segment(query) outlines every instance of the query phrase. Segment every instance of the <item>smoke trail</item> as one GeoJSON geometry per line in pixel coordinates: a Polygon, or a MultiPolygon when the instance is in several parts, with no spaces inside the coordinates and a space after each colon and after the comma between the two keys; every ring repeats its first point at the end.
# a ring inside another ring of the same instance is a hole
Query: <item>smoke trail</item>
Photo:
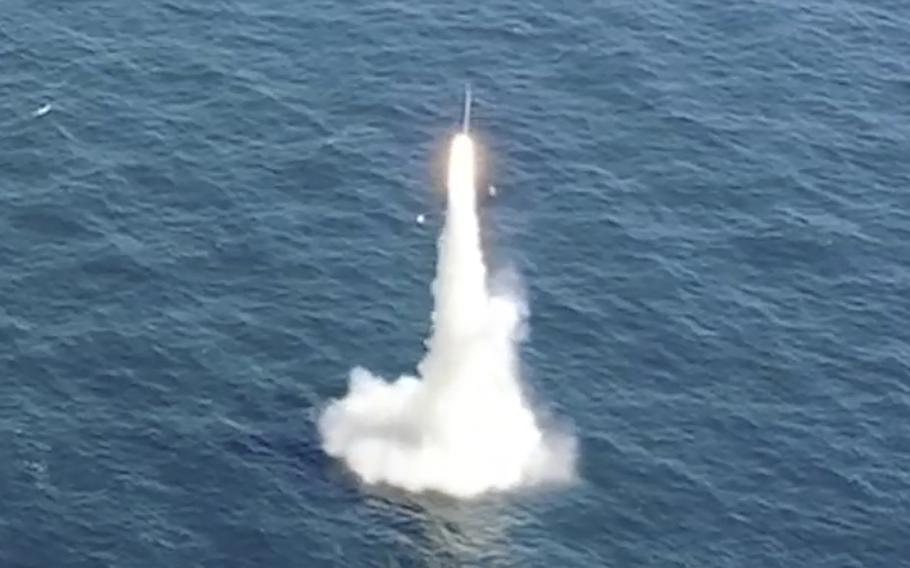
{"type": "Polygon", "coordinates": [[[348,395],[331,402],[318,421],[324,449],[330,456],[341,458],[365,483],[387,483],[412,491],[436,490],[458,497],[468,497],[492,490],[503,490],[538,481],[571,478],[574,467],[574,441],[566,436],[547,434],[522,395],[517,354],[518,333],[526,309],[518,294],[492,294],[488,289],[477,215],[473,142],[464,132],[453,138],[449,158],[446,222],[439,241],[437,273],[433,286],[434,301],[433,332],[427,344],[427,354],[417,367],[420,378],[404,376],[391,384],[361,368],[352,369],[348,395]]]}

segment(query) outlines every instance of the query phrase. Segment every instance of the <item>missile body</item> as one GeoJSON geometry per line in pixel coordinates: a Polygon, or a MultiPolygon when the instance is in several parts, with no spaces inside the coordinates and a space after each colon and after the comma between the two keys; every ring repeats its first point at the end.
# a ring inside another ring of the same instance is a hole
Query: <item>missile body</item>
{"type": "Polygon", "coordinates": [[[472,101],[472,95],[469,83],[465,88],[464,106],[463,113],[462,130],[464,133],[468,133],[470,122],[471,109],[472,101]]]}

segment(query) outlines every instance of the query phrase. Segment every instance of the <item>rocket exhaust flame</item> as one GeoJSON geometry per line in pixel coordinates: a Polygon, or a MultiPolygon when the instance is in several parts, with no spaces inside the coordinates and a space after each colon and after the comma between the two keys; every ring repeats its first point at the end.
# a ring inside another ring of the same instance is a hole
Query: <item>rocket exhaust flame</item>
{"type": "Polygon", "coordinates": [[[352,370],[348,395],[330,402],[317,423],[326,453],[342,459],[365,483],[386,483],[411,491],[433,490],[457,497],[470,497],[494,490],[504,490],[539,481],[571,479],[574,470],[575,444],[571,437],[545,431],[522,394],[518,367],[517,344],[525,307],[519,293],[493,294],[487,288],[487,269],[483,260],[476,200],[474,144],[467,131],[470,108],[470,91],[466,96],[464,130],[453,138],[449,152],[446,223],[439,240],[434,296],[433,329],[424,358],[418,366],[419,377],[404,376],[390,383],[359,367],[352,370]]]}

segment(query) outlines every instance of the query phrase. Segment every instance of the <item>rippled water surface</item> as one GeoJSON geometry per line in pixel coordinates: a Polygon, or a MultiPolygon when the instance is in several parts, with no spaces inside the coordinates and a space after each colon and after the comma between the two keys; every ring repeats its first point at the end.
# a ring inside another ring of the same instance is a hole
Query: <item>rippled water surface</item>
{"type": "Polygon", "coordinates": [[[486,566],[897,567],[910,559],[910,66],[910,4],[893,0],[593,1],[386,2],[5,0],[0,7],[0,561],[3,567],[486,566]],[[348,369],[358,364],[389,376],[414,371],[428,329],[445,143],[458,121],[463,81],[474,84],[476,134],[485,151],[485,179],[499,190],[483,209],[491,262],[518,266],[531,303],[530,336],[524,348],[525,376],[539,404],[573,426],[580,444],[579,481],[570,487],[513,493],[467,502],[365,487],[320,450],[314,419],[328,400],[345,392],[348,369]]]}

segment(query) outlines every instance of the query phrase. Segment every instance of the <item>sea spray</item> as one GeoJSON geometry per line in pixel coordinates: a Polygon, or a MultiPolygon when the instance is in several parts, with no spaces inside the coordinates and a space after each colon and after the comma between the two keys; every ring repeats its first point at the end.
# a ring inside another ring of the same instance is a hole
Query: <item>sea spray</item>
{"type": "Polygon", "coordinates": [[[476,199],[474,145],[466,131],[454,137],[449,154],[446,221],[438,245],[437,273],[433,285],[434,303],[432,335],[427,342],[427,353],[418,366],[419,377],[404,376],[390,383],[362,368],[352,369],[348,395],[332,401],[321,415],[318,426],[326,453],[341,459],[366,483],[386,483],[414,492],[434,490],[458,497],[470,497],[494,490],[505,490],[526,484],[571,478],[574,468],[574,440],[570,437],[545,431],[523,394],[519,371],[518,344],[526,307],[517,290],[491,292],[481,244],[476,199]]]}

